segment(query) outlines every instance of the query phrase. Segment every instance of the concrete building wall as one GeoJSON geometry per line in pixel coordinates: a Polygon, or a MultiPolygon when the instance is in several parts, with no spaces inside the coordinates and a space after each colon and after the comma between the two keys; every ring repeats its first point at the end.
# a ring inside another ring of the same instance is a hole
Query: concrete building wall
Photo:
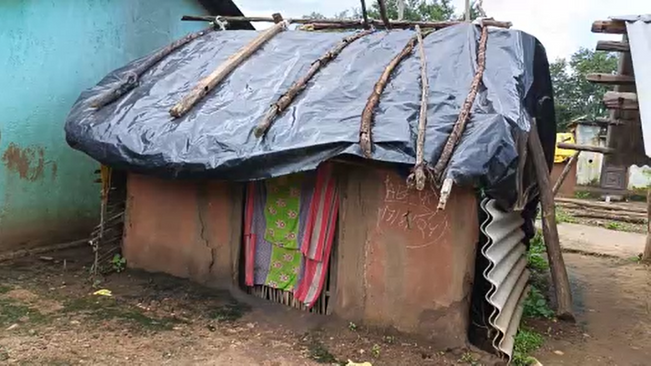
{"type": "Polygon", "coordinates": [[[96,84],[105,74],[178,38],[206,25],[179,21],[182,14],[204,14],[204,9],[195,0],[5,0],[0,2],[0,85],[2,89],[0,125],[0,251],[65,241],[84,237],[96,222],[99,210],[99,185],[92,182],[98,177],[93,174],[98,164],[86,156],[69,148],[65,142],[63,124],[69,110],[81,91],[96,84]]]}

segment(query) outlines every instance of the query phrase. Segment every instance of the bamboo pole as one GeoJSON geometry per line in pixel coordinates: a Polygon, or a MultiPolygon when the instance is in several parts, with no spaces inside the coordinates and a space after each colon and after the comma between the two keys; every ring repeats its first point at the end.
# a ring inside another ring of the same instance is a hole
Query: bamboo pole
{"type": "Polygon", "coordinates": [[[647,263],[651,262],[651,189],[647,188],[647,234],[644,252],[643,251],[642,260],[643,262],[647,263]]]}
{"type": "Polygon", "coordinates": [[[552,191],[553,196],[556,196],[565,179],[574,166],[578,160],[579,155],[581,151],[576,151],[570,158],[564,167],[561,173],[554,184],[552,191]]]}
{"type": "Polygon", "coordinates": [[[416,161],[414,169],[408,178],[408,182],[414,183],[417,190],[421,191],[425,188],[426,178],[425,173],[424,150],[425,136],[427,121],[427,106],[429,94],[429,84],[427,74],[427,65],[422,35],[420,27],[417,25],[415,28],[417,37],[420,60],[421,95],[418,130],[416,149],[416,161]]]}
{"type": "Polygon", "coordinates": [[[374,109],[379,103],[380,97],[393,71],[400,63],[404,59],[412,52],[417,40],[417,35],[414,35],[407,43],[400,53],[395,56],[386,67],[378,81],[377,81],[362,113],[360,131],[360,138],[359,142],[364,156],[370,159],[372,152],[372,137],[371,130],[373,121],[374,109]]]}
{"type": "Polygon", "coordinates": [[[254,130],[254,133],[257,138],[264,136],[278,114],[285,110],[296,97],[300,93],[304,90],[308,83],[320,69],[324,67],[341,53],[343,49],[356,40],[369,34],[373,33],[373,30],[366,30],[344,38],[332,49],[315,61],[305,75],[291,85],[287,91],[273,104],[269,108],[263,119],[254,130]]]}
{"type": "Polygon", "coordinates": [[[441,182],[444,173],[455,149],[464,131],[482,79],[485,68],[486,56],[486,49],[488,34],[488,28],[484,25],[482,28],[477,57],[477,69],[470,87],[470,91],[463,104],[459,115],[448,138],[437,163],[434,167],[433,172],[434,177],[437,182],[441,182]]]}
{"type": "Polygon", "coordinates": [[[227,76],[270,39],[285,29],[286,29],[287,22],[280,22],[262,32],[248,44],[232,55],[214,71],[198,83],[191,92],[173,107],[169,111],[171,116],[178,118],[184,115],[199,101],[206,95],[227,76]]]}
{"type": "MultiPolygon", "coordinates": [[[[363,28],[364,24],[358,20],[350,19],[337,19],[294,18],[285,20],[291,24],[318,24],[324,26],[331,25],[333,29],[358,28],[363,28]]],[[[391,28],[405,29],[406,28],[412,28],[418,25],[422,28],[429,28],[440,29],[464,23],[463,21],[402,21],[388,20],[391,28]]],[[[255,17],[233,16],[219,16],[220,21],[235,22],[274,22],[273,17],[255,17]]],[[[489,19],[482,19],[483,26],[492,26],[502,28],[510,28],[513,24],[508,21],[500,21],[489,19]]],[[[186,21],[201,21],[214,22],[217,17],[213,16],[192,16],[184,15],[181,20],[186,21]]],[[[380,20],[369,18],[367,23],[379,29],[385,27],[384,23],[380,20]]]]}
{"type": "Polygon", "coordinates": [[[105,92],[99,95],[91,101],[91,108],[100,109],[116,100],[127,93],[138,85],[140,77],[146,72],[163,59],[175,51],[192,41],[212,31],[212,27],[203,30],[189,34],[184,37],[173,42],[167,46],[159,50],[138,66],[126,75],[126,78],[105,92]]]}
{"type": "Polygon", "coordinates": [[[568,276],[561,250],[559,237],[555,217],[555,205],[549,177],[549,171],[542,146],[539,137],[535,119],[533,119],[531,125],[528,146],[530,150],[529,156],[531,156],[536,173],[538,185],[540,193],[540,201],[542,209],[542,214],[543,234],[549,261],[552,280],[555,289],[557,304],[556,313],[559,319],[568,320],[575,320],[572,310],[572,299],[568,276]]]}

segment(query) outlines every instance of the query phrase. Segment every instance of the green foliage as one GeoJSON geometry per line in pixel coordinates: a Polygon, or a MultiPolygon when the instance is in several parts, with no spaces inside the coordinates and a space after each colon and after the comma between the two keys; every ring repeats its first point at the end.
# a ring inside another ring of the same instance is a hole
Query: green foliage
{"type": "Polygon", "coordinates": [[[126,266],[126,259],[119,254],[115,254],[111,260],[111,264],[112,268],[115,272],[119,273],[125,270],[126,266]]]}
{"type": "Polygon", "coordinates": [[[348,328],[352,331],[356,331],[358,328],[358,326],[353,322],[349,322],[348,328]]]}
{"type": "Polygon", "coordinates": [[[583,199],[587,199],[592,197],[592,195],[590,192],[586,191],[576,191],[574,194],[575,198],[583,199]]]}
{"type": "Polygon", "coordinates": [[[608,222],[605,226],[607,229],[612,230],[621,231],[625,231],[625,226],[623,223],[615,222],[608,222]]]}
{"type": "Polygon", "coordinates": [[[333,354],[319,341],[308,336],[309,341],[307,345],[308,357],[318,363],[329,364],[338,364],[339,362],[333,354]]]}
{"type": "Polygon", "coordinates": [[[374,344],[372,348],[371,349],[371,353],[374,358],[379,358],[381,353],[381,348],[378,344],[374,344]]]}
{"type": "Polygon", "coordinates": [[[463,362],[472,366],[477,366],[479,365],[478,361],[475,356],[471,353],[470,352],[466,352],[464,353],[463,353],[459,361],[463,362]]]}
{"type": "Polygon", "coordinates": [[[532,286],[529,294],[524,303],[524,316],[530,318],[546,318],[548,319],[553,318],[554,314],[553,310],[551,310],[545,297],[542,293],[538,288],[532,286]]]}
{"type": "Polygon", "coordinates": [[[535,235],[530,241],[529,246],[529,250],[527,254],[527,260],[529,268],[535,271],[540,272],[545,272],[549,269],[549,265],[545,257],[546,248],[545,248],[541,231],[537,230],[535,235]]]}
{"type": "Polygon", "coordinates": [[[606,110],[601,101],[602,97],[610,87],[588,82],[585,77],[590,73],[614,73],[617,68],[617,54],[580,48],[568,60],[561,58],[550,64],[550,71],[554,92],[554,98],[556,110],[556,117],[559,131],[565,131],[572,120],[584,116],[589,119],[600,116],[605,116],[606,110]]]}
{"type": "MultiPolygon", "coordinates": [[[[405,0],[404,15],[402,19],[412,21],[434,21],[449,20],[453,18],[455,10],[450,0],[405,0]]],[[[398,0],[386,0],[387,15],[389,19],[398,19],[398,0]]],[[[368,10],[368,16],[375,19],[380,19],[380,15],[378,3],[374,2],[368,10]]]]}
{"type": "Polygon", "coordinates": [[[530,354],[539,349],[544,344],[544,339],[542,335],[533,330],[523,328],[519,330],[515,338],[515,342],[512,362],[511,364],[515,366],[526,366],[531,365],[532,361],[530,354]]]}
{"type": "Polygon", "coordinates": [[[557,207],[555,213],[555,218],[557,223],[576,223],[577,221],[573,216],[565,211],[559,207],[557,207]]]}

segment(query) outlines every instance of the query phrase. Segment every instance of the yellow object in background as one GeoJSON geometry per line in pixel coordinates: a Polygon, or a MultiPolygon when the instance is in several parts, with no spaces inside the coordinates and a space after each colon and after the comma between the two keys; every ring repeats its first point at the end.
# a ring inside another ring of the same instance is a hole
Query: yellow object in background
{"type": "MultiPolygon", "coordinates": [[[[561,149],[557,147],[555,149],[554,163],[560,163],[564,162],[568,159],[575,154],[575,150],[567,149],[561,149]]],[[[563,142],[564,143],[570,143],[574,144],[575,142],[573,133],[556,133],[556,144],[563,142]]]]}

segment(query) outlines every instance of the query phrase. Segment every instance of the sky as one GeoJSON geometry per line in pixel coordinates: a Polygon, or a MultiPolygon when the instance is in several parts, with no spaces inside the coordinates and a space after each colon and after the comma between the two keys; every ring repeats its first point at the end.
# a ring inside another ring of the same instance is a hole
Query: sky
{"type": "MultiPolygon", "coordinates": [[[[513,28],[524,31],[538,38],[546,49],[548,58],[552,61],[558,58],[567,58],[580,47],[594,49],[598,40],[621,40],[621,36],[591,33],[591,23],[596,20],[606,19],[610,16],[651,13],[651,0],[483,0],[483,6],[487,16],[513,23],[513,28]]],[[[329,17],[344,10],[359,6],[360,2],[356,0],[233,0],[246,16],[265,16],[279,11],[285,18],[298,17],[317,12],[329,17]]],[[[451,0],[459,14],[463,12],[464,0],[451,0]]],[[[366,0],[368,5],[375,0],[366,0]]]]}

